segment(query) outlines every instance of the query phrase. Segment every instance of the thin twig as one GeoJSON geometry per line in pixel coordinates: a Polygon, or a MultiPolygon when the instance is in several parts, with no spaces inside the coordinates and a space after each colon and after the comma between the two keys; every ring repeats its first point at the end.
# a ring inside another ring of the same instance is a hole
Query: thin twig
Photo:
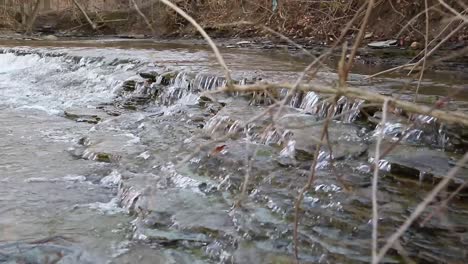
{"type": "Polygon", "coordinates": [[[428,54],[429,25],[429,20],[428,1],[426,0],[424,1],[425,5],[425,9],[426,11],[425,20],[426,24],[425,31],[425,45],[424,52],[423,63],[415,94],[414,101],[415,102],[417,102],[417,98],[423,77],[425,71],[428,54]]]}
{"type": "Polygon", "coordinates": [[[380,168],[379,168],[381,145],[383,140],[384,134],[384,128],[386,124],[387,116],[388,101],[386,99],[383,104],[382,111],[383,111],[382,118],[380,125],[381,127],[378,135],[375,149],[374,166],[374,170],[372,182],[372,213],[373,211],[372,218],[372,264],[378,264],[377,258],[378,246],[377,241],[378,243],[378,203],[377,199],[378,185],[378,181],[380,168]]]}
{"type": "Polygon", "coordinates": [[[467,22],[463,22],[465,23],[461,23],[457,28],[452,31],[441,41],[422,58],[414,64],[411,70],[408,74],[409,75],[411,74],[414,69],[422,63],[426,58],[430,56],[436,51],[447,41],[452,37],[460,30],[464,27],[467,22]]]}
{"type": "Polygon", "coordinates": [[[300,210],[303,199],[305,194],[311,187],[315,179],[316,169],[318,161],[319,154],[324,140],[327,133],[329,123],[333,116],[331,116],[334,105],[332,105],[329,109],[325,123],[324,123],[320,138],[320,142],[316,146],[312,163],[308,179],[306,183],[300,191],[298,195],[294,204],[295,211],[294,214],[294,228],[293,232],[294,248],[294,255],[297,263],[299,260],[299,243],[298,238],[299,218],[300,210]]]}
{"type": "Polygon", "coordinates": [[[147,26],[151,31],[153,36],[155,35],[155,30],[153,26],[149,20],[146,16],[140,9],[135,0],[131,0],[131,3],[132,1],[134,7],[138,14],[142,17],[145,22],[147,26]]]}
{"type": "Polygon", "coordinates": [[[349,61],[347,65],[345,70],[346,74],[349,74],[349,72],[354,62],[354,59],[357,53],[357,51],[364,37],[366,27],[374,5],[375,0],[368,0],[367,3],[367,8],[363,22],[359,31],[358,36],[357,36],[353,47],[351,51],[351,53],[349,57],[349,61]]]}
{"type": "Polygon", "coordinates": [[[203,37],[207,42],[213,51],[220,65],[223,67],[228,88],[233,86],[233,82],[231,76],[230,71],[224,60],[224,59],[216,45],[203,28],[189,15],[184,11],[170,1],[168,0],[160,0],[161,2],[169,7],[175,11],[180,15],[183,17],[192,24],[203,37]]]}
{"type": "Polygon", "coordinates": [[[439,3],[442,5],[452,13],[458,18],[466,23],[468,23],[468,17],[467,17],[463,15],[445,2],[446,1],[440,0],[439,1],[439,3]]]}
{"type": "MultiPolygon", "coordinates": [[[[334,94],[341,93],[345,96],[365,100],[374,103],[382,103],[386,100],[388,100],[390,104],[407,112],[425,115],[430,115],[440,120],[440,121],[452,124],[458,124],[468,126],[468,115],[462,112],[456,111],[446,111],[420,104],[397,99],[392,97],[379,94],[379,93],[361,89],[349,87],[345,90],[339,91],[335,88],[321,86],[317,86],[313,84],[300,84],[296,89],[305,92],[310,92],[310,91],[327,94],[334,94]]],[[[268,89],[280,89],[284,88],[289,89],[293,89],[296,85],[289,83],[258,83],[260,84],[246,85],[234,85],[232,89],[224,88],[217,89],[217,92],[233,91],[244,92],[262,91],[268,89]]]]}
{"type": "Polygon", "coordinates": [[[252,166],[253,168],[253,163],[258,151],[258,145],[255,146],[252,157],[249,157],[249,141],[246,141],[246,151],[245,172],[245,176],[244,181],[242,185],[241,192],[239,198],[237,202],[237,206],[241,206],[243,201],[245,200],[248,186],[250,181],[252,166]]]}
{"type": "Polygon", "coordinates": [[[464,166],[468,161],[468,152],[463,157],[463,158],[458,161],[455,167],[451,169],[443,179],[424,199],[415,209],[411,215],[407,219],[398,229],[397,231],[390,236],[386,243],[379,252],[376,259],[377,263],[381,261],[387,252],[393,245],[407,230],[416,219],[423,213],[426,208],[437,196],[457,174],[460,168],[464,166]]]}
{"type": "MultiPolygon", "coordinates": [[[[333,50],[335,48],[339,45],[344,38],[351,27],[360,14],[364,9],[364,4],[357,12],[355,16],[349,21],[341,33],[339,37],[328,51],[316,58],[307,66],[298,78],[295,83],[292,89],[289,90],[285,98],[283,99],[279,109],[277,110],[276,118],[280,116],[283,108],[286,103],[296,92],[300,83],[302,82],[306,75],[317,63],[321,63],[321,60],[330,54],[333,50]]],[[[347,79],[347,73],[341,77],[345,80],[347,79]]],[[[350,63],[354,62],[351,58],[350,63]]]]}
{"type": "Polygon", "coordinates": [[[436,208],[434,208],[433,212],[426,217],[421,223],[420,226],[424,226],[426,222],[430,220],[434,215],[434,214],[439,213],[442,209],[446,207],[450,201],[454,199],[458,193],[459,193],[468,186],[468,181],[465,181],[464,183],[458,186],[456,190],[451,193],[450,196],[441,202],[440,203],[436,208]]]}

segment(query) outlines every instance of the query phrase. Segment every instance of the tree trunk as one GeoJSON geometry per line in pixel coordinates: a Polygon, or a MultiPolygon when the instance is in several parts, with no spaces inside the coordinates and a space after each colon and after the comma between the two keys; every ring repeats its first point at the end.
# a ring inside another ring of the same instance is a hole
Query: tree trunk
{"type": "Polygon", "coordinates": [[[51,8],[51,0],[43,0],[44,2],[44,10],[50,10],[51,8]]]}
{"type": "Polygon", "coordinates": [[[41,4],[43,0],[36,0],[36,2],[34,6],[33,10],[30,16],[29,17],[26,29],[26,34],[29,35],[32,33],[32,29],[35,21],[39,12],[41,4]]]}
{"type": "Polygon", "coordinates": [[[140,9],[135,1],[136,0],[131,0],[131,1],[133,4],[135,9],[138,13],[143,19],[147,25],[152,32],[153,37],[155,34],[155,30],[150,22],[146,16],[140,9]]]}
{"type": "Polygon", "coordinates": [[[85,17],[86,19],[93,29],[94,30],[98,29],[97,28],[97,26],[90,18],[83,7],[81,6],[77,0],[73,0],[74,3],[85,17]]]}
{"type": "Polygon", "coordinates": [[[21,20],[21,24],[23,28],[24,29],[25,29],[27,22],[27,8],[26,3],[20,3],[20,10],[21,20]]]}

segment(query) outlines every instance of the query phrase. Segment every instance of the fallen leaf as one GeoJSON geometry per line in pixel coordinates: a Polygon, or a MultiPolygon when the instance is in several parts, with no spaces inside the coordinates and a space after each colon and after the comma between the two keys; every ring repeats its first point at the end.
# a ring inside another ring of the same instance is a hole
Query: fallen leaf
{"type": "Polygon", "coordinates": [[[219,153],[225,149],[226,145],[222,144],[224,145],[222,145],[215,147],[211,153],[213,155],[215,155],[219,153]]]}

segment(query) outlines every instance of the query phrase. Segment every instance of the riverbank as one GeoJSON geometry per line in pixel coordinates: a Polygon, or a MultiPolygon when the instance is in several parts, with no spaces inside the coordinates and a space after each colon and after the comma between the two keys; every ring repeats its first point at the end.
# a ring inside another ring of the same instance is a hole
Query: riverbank
{"type": "MultiPolygon", "coordinates": [[[[283,43],[278,33],[304,46],[330,46],[337,40],[348,22],[355,18],[349,29],[343,36],[344,41],[353,42],[364,18],[365,2],[360,0],[346,1],[325,1],[308,3],[303,1],[192,1],[183,0],[176,2],[178,6],[190,15],[214,38],[249,40],[261,42],[283,43]]],[[[62,10],[40,12],[34,24],[33,32],[63,36],[129,36],[167,38],[193,38],[199,35],[189,22],[179,16],[172,10],[158,1],[139,4],[140,14],[133,5],[124,9],[115,7],[114,12],[110,6],[107,11],[99,10],[88,11],[89,20],[96,25],[96,29],[92,28],[88,21],[79,10],[72,8],[62,10]]],[[[399,48],[415,47],[419,49],[423,46],[426,23],[425,5],[417,1],[377,1],[369,18],[365,33],[363,46],[370,42],[385,40],[397,40],[399,48]]],[[[468,46],[468,26],[457,27],[462,23],[452,18],[455,16],[436,1],[429,1],[428,15],[430,19],[428,40],[435,39],[440,34],[444,37],[454,30],[458,29],[448,40],[446,47],[451,49],[468,46]]],[[[12,22],[1,24],[0,28],[22,30],[20,26],[12,22]]],[[[459,9],[457,1],[446,1],[455,9],[459,9]]],[[[18,20],[18,14],[11,13],[10,20],[18,20]]]]}

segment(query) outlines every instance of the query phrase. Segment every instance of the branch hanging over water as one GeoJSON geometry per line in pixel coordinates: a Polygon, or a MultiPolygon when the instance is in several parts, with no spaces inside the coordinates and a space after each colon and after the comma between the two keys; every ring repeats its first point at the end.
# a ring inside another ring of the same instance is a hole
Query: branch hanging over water
{"type": "Polygon", "coordinates": [[[228,89],[233,87],[232,77],[231,79],[230,71],[225,62],[224,59],[216,45],[203,28],[189,15],[184,11],[170,1],[168,0],[158,0],[175,11],[180,15],[183,17],[192,24],[208,43],[213,51],[219,63],[223,68],[225,72],[225,75],[228,89]]]}
{"type": "MultiPolygon", "coordinates": [[[[458,111],[445,111],[432,107],[398,99],[392,97],[379,94],[380,93],[349,87],[346,89],[338,89],[330,87],[326,87],[309,84],[300,84],[297,88],[298,91],[311,92],[315,92],[325,94],[333,94],[358,99],[362,99],[374,103],[384,103],[386,100],[391,105],[395,107],[400,108],[405,111],[413,113],[432,116],[443,122],[451,124],[460,124],[468,127],[468,115],[458,111]]],[[[295,89],[295,85],[290,83],[258,83],[260,84],[246,85],[235,85],[232,87],[221,88],[215,92],[239,91],[240,92],[257,92],[272,89],[295,89]]]]}

